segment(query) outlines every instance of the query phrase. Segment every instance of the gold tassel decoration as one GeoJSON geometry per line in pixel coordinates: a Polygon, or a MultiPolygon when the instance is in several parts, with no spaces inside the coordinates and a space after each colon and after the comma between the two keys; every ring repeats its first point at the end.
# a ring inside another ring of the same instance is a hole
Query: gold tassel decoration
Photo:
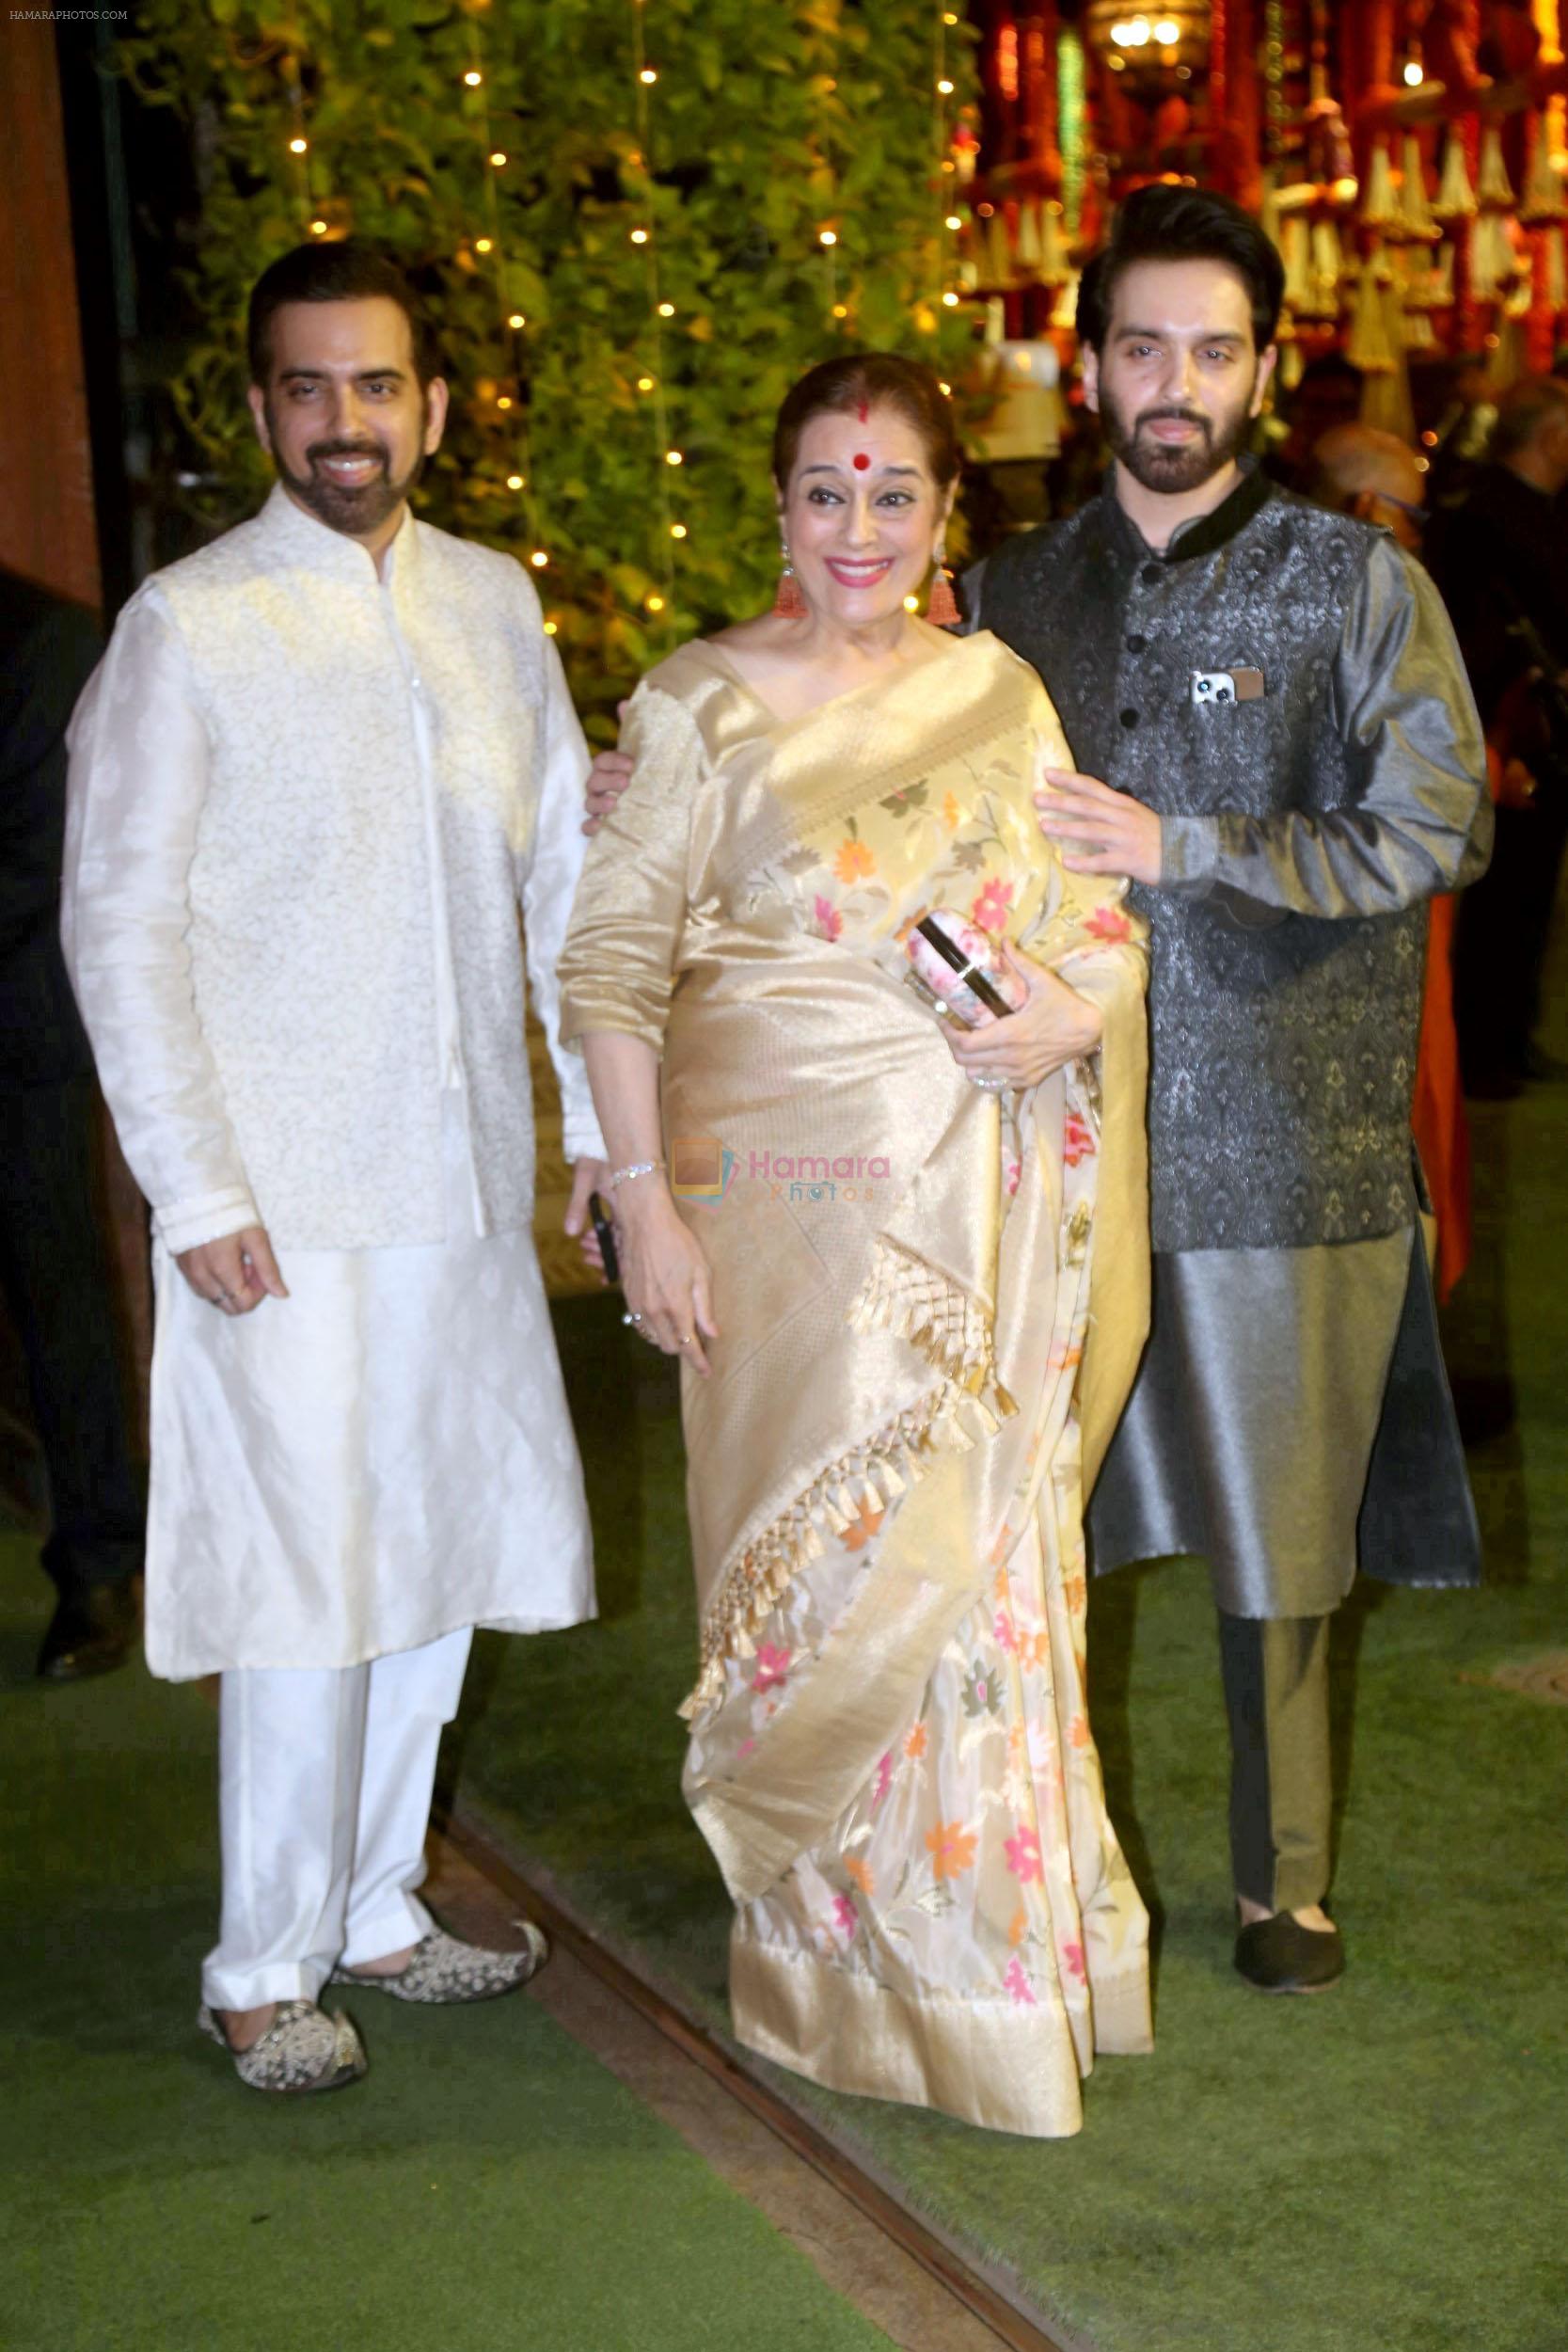
{"type": "Polygon", "coordinates": [[[1282,223],[1279,244],[1285,272],[1284,303],[1292,311],[1304,311],[1311,304],[1310,254],[1309,227],[1305,215],[1293,215],[1282,223]]]}
{"type": "Polygon", "coordinates": [[[1470,266],[1470,292],[1477,301],[1499,300],[1511,294],[1522,273],[1510,232],[1509,221],[1499,213],[1483,214],[1472,232],[1470,266]]]}
{"type": "Polygon", "coordinates": [[[1565,256],[1564,230],[1560,225],[1553,224],[1544,232],[1543,255],[1543,299],[1545,307],[1555,313],[1568,308],[1568,260],[1565,256]]]}
{"type": "Polygon", "coordinates": [[[1337,225],[1331,220],[1320,220],[1313,225],[1311,231],[1311,315],[1331,318],[1337,316],[1340,308],[1341,285],[1346,274],[1344,259],[1337,225]]]}
{"type": "Polygon", "coordinates": [[[904,1493],[920,1481],[939,1450],[969,1452],[976,1441],[963,1416],[974,1416],[988,1435],[995,1432],[996,1421],[985,1406],[945,1379],[866,1442],[825,1467],[809,1488],[753,1538],[724,1572],[704,1622],[700,1677],[678,1712],[689,1723],[722,1693],[726,1661],[754,1656],[757,1639],[800,1567],[826,1550],[816,1521],[840,1537],[860,1518],[863,1500],[879,1506],[882,1499],[870,1474],[904,1493]],[[858,1499],[848,1482],[858,1476],[863,1492],[858,1499]]]}
{"type": "Polygon", "coordinates": [[[1568,209],[1561,175],[1553,166],[1545,122],[1538,121],[1531,132],[1530,157],[1518,214],[1523,224],[1532,227],[1545,227],[1568,217],[1568,209]]]}
{"type": "Polygon", "coordinates": [[[1418,438],[1405,357],[1405,317],[1402,278],[1385,256],[1385,265],[1375,274],[1384,314],[1384,339],[1391,357],[1387,372],[1370,375],[1364,384],[1361,412],[1362,421],[1375,425],[1410,444],[1418,438]]]}
{"type": "Polygon", "coordinates": [[[1071,330],[1076,324],[1076,309],[1080,278],[1080,272],[1073,270],[1069,272],[1063,282],[1060,293],[1050,315],[1049,324],[1053,328],[1071,330]]]}
{"type": "Polygon", "coordinates": [[[1395,351],[1389,336],[1380,269],[1383,263],[1382,248],[1375,248],[1362,263],[1346,347],[1346,358],[1365,374],[1389,374],[1395,369],[1395,351]]]}
{"type": "Polygon", "coordinates": [[[1018,1408],[997,1375],[990,1313],[977,1299],[935,1268],[883,1238],[879,1240],[867,1278],[846,1315],[851,1328],[863,1332],[884,1329],[908,1339],[939,1375],[937,1387],[871,1438],[825,1467],[806,1490],[751,1542],[724,1572],[704,1624],[700,1679],[679,1712],[689,1722],[722,1692],[725,1660],[753,1654],[755,1639],[800,1565],[824,1551],[817,1522],[840,1538],[854,1527],[867,1502],[879,1513],[920,1480],[937,1448],[967,1453],[1018,1408]]]}
{"type": "Polygon", "coordinates": [[[1497,289],[1492,232],[1497,216],[1489,214],[1481,215],[1473,226],[1469,244],[1467,276],[1469,295],[1474,302],[1488,302],[1496,299],[1497,289]]]}
{"type": "Polygon", "coordinates": [[[1515,199],[1503,159],[1499,128],[1494,123],[1484,131],[1481,149],[1476,193],[1480,204],[1506,210],[1513,208],[1515,199]]]}
{"type": "Polygon", "coordinates": [[[1447,139],[1438,191],[1431,209],[1438,222],[1474,218],[1478,208],[1476,198],[1470,183],[1463,141],[1456,130],[1450,130],[1447,139]]]}
{"type": "MultiPolygon", "coordinates": [[[[1407,270],[1404,293],[1404,307],[1407,313],[1427,314],[1452,302],[1452,247],[1445,246],[1435,253],[1426,252],[1412,257],[1407,270]]],[[[1433,347],[1423,336],[1409,347],[1425,349],[1433,347]]]]}
{"type": "Polygon", "coordinates": [[[1402,141],[1402,181],[1400,203],[1400,222],[1404,234],[1413,241],[1434,241],[1441,232],[1428,199],[1418,138],[1408,133],[1402,141]]]}
{"type": "Polygon", "coordinates": [[[863,1333],[883,1329],[907,1339],[945,1379],[972,1394],[988,1396],[1005,1417],[1017,1409],[996,1375],[990,1313],[973,1295],[934,1268],[882,1237],[878,1240],[870,1272],[846,1316],[852,1329],[863,1333]]]}
{"type": "Polygon", "coordinates": [[[1372,151],[1359,217],[1362,227],[1385,230],[1394,221],[1397,210],[1390,158],[1386,146],[1380,143],[1372,151]]]}

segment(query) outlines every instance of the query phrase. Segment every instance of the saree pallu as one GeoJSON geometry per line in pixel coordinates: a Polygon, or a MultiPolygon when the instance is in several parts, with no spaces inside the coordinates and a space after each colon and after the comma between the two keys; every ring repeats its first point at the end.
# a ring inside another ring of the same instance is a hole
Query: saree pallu
{"type": "Polygon", "coordinates": [[[1146,1916],[1108,1820],[1085,1704],[1083,1494],[1125,1400],[1148,1322],[1142,949],[1117,884],[1066,875],[1039,834],[1031,797],[1039,762],[1071,763],[1036,674],[984,633],[793,723],[775,721],[714,647],[691,645],[643,682],[629,719],[634,780],[589,856],[562,964],[565,1034],[626,1029],[660,1049],[666,1143],[677,1201],[711,1263],[717,1322],[710,1379],[683,1375],[689,1499],[703,1638],[684,1789],[737,1906],[730,1978],[736,2033],[750,2047],[836,2089],[933,2106],[983,2125],[1041,2136],[1074,2132],[1093,2053],[1150,2047],[1146,1916]],[[955,906],[1096,997],[1105,1016],[1102,1049],[1031,1090],[998,1098],[969,1084],[906,977],[908,931],[934,905],[955,906]]]}

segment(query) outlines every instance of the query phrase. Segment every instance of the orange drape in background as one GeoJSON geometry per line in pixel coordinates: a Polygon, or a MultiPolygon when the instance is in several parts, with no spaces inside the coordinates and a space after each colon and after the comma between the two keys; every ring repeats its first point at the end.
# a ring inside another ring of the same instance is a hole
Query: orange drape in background
{"type": "Polygon", "coordinates": [[[1451,959],[1458,898],[1444,895],[1432,902],[1413,1117],[1414,1136],[1433,1199],[1437,1227],[1435,1285],[1439,1302],[1446,1302],[1468,1263],[1471,1246],[1470,1152],[1460,1074],[1458,1044],[1453,1013],[1451,959]]]}
{"type": "Polygon", "coordinates": [[[91,608],[100,605],[101,589],[86,396],[60,96],[52,24],[16,12],[5,28],[0,71],[0,564],[91,608]]]}

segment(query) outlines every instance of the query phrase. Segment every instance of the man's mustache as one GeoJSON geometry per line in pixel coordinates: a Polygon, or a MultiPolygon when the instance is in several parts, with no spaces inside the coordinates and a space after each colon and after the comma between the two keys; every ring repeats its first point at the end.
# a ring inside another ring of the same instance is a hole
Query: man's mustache
{"type": "Polygon", "coordinates": [[[343,457],[366,457],[373,459],[384,465],[388,462],[386,451],[378,445],[354,444],[332,442],[310,445],[306,452],[308,459],[312,465],[327,458],[343,457]]]}
{"type": "Polygon", "coordinates": [[[1136,421],[1135,431],[1141,431],[1146,426],[1157,421],[1180,421],[1194,426],[1212,438],[1212,428],[1209,419],[1202,414],[1175,407],[1164,407],[1144,412],[1136,421]]]}

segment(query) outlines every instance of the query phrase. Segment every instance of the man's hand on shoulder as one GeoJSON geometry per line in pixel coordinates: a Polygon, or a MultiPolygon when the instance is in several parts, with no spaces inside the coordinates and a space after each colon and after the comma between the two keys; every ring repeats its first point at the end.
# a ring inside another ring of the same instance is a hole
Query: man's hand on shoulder
{"type": "MultiPolygon", "coordinates": [[[[589,814],[581,829],[589,835],[596,834],[605,818],[612,814],[632,775],[633,763],[630,757],[617,749],[598,752],[594,759],[585,787],[585,800],[589,814]]],[[[624,701],[617,706],[617,718],[624,721],[628,703],[624,701]]]]}
{"type": "Polygon", "coordinates": [[[1160,816],[1143,803],[1090,776],[1048,767],[1041,771],[1047,787],[1034,794],[1041,833],[1058,844],[1064,866],[1070,872],[1121,876],[1155,887],[1162,876],[1163,846],[1160,816]]]}
{"type": "Polygon", "coordinates": [[[252,1311],[265,1296],[289,1297],[265,1229],[254,1225],[239,1232],[180,1253],[176,1261],[183,1277],[199,1297],[232,1317],[252,1311]]]}
{"type": "Polygon", "coordinates": [[[605,750],[595,755],[585,787],[585,800],[589,814],[582,827],[583,832],[591,835],[597,832],[605,818],[612,814],[632,775],[633,764],[628,755],[617,750],[605,750]]]}

